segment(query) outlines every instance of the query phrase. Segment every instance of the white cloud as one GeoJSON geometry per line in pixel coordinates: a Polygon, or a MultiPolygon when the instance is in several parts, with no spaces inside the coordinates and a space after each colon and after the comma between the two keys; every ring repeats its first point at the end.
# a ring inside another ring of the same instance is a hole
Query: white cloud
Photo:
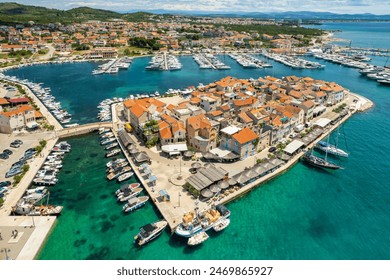
{"type": "MultiPolygon", "coordinates": [[[[54,1],[42,0],[16,0],[18,3],[25,4],[42,6],[61,9],[69,9],[74,7],[85,6],[118,11],[141,10],[154,10],[158,9],[171,10],[223,12],[260,12],[283,11],[315,11],[341,13],[361,13],[390,14],[390,5],[388,1],[378,0],[280,0],[276,1],[268,0],[153,0],[134,0],[130,1],[122,0],[113,0],[109,1],[103,0],[90,0],[74,1],[58,0],[54,1]]],[[[0,2],[6,2],[10,0],[0,0],[0,2]]]]}

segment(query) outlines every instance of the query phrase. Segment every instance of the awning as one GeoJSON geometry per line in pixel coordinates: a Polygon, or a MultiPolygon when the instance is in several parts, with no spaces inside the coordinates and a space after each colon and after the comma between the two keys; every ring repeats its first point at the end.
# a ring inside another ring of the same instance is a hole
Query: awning
{"type": "Polygon", "coordinates": [[[180,155],[180,152],[176,151],[171,151],[173,152],[169,152],[169,154],[170,156],[175,155],[180,155]]]}
{"type": "Polygon", "coordinates": [[[33,129],[38,127],[39,125],[37,122],[33,121],[34,122],[30,122],[26,124],[26,127],[30,129],[33,129]]]}
{"type": "Polygon", "coordinates": [[[171,154],[171,153],[176,152],[181,153],[179,152],[184,152],[188,150],[187,146],[184,142],[184,144],[179,144],[167,145],[163,145],[161,148],[161,149],[163,152],[171,154]]]}
{"type": "Polygon", "coordinates": [[[330,119],[326,118],[321,118],[317,120],[314,124],[314,125],[319,126],[323,128],[327,126],[331,121],[330,119]]]}
{"type": "Polygon", "coordinates": [[[284,148],[284,152],[290,155],[292,155],[293,154],[303,146],[306,144],[301,141],[297,140],[294,140],[284,148]]]}

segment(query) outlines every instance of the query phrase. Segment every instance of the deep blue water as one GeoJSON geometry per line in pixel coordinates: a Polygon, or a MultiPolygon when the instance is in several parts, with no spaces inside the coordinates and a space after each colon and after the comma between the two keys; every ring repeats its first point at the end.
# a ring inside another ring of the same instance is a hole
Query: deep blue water
{"type": "MultiPolygon", "coordinates": [[[[184,70],[173,72],[147,72],[143,70],[150,58],[136,58],[130,69],[113,76],[92,76],[90,72],[98,66],[90,63],[63,65],[37,66],[9,71],[13,75],[43,83],[51,88],[54,95],[73,113],[78,122],[94,121],[97,112],[96,106],[102,99],[144,92],[164,91],[170,88],[180,88],[201,83],[206,84],[228,75],[245,78],[269,75],[280,77],[287,75],[306,76],[336,82],[352,91],[370,98],[376,105],[366,113],[356,114],[340,128],[347,141],[341,144],[350,151],[350,157],[340,163],[345,169],[334,172],[320,171],[299,163],[286,173],[256,189],[244,197],[227,205],[232,212],[230,226],[220,234],[213,234],[209,240],[196,249],[188,248],[183,240],[171,236],[166,232],[158,239],[140,250],[133,247],[131,242],[139,227],[159,218],[151,204],[131,215],[123,216],[112,195],[117,186],[105,183],[103,150],[98,148],[97,137],[93,135],[70,140],[73,146],[72,153],[65,162],[64,169],[58,185],[53,188],[53,202],[62,203],[65,207],[64,212],[40,255],[40,259],[265,259],[390,259],[390,186],[388,178],[390,167],[389,139],[390,135],[390,88],[364,78],[354,69],[321,61],[327,67],[323,70],[294,70],[275,62],[273,68],[264,70],[245,70],[227,56],[224,61],[233,68],[226,71],[200,70],[191,57],[180,57],[184,70]]],[[[384,64],[383,58],[376,58],[373,63],[384,64]]]]}
{"type": "MultiPolygon", "coordinates": [[[[325,22],[321,25],[314,25],[309,27],[323,29],[323,30],[342,31],[340,32],[335,32],[334,37],[348,40],[352,40],[351,46],[356,47],[373,48],[377,48],[390,49],[390,42],[389,38],[390,34],[390,22],[325,22]]],[[[337,42],[337,44],[345,45],[349,45],[349,42],[337,42]]]]}

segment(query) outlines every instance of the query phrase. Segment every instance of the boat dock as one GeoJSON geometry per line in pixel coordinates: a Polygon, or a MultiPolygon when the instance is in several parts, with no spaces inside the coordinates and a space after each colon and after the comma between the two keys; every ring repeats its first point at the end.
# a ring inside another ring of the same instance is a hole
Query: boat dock
{"type": "Polygon", "coordinates": [[[223,63],[212,54],[205,53],[201,53],[193,56],[194,59],[201,69],[207,69],[222,70],[226,70],[230,69],[230,67],[223,63]]]}
{"type": "Polygon", "coordinates": [[[119,58],[111,60],[106,63],[99,66],[99,69],[91,71],[93,75],[106,74],[113,74],[118,73],[120,69],[128,69],[132,60],[131,58],[125,57],[123,58],[119,58]]]}
{"type": "Polygon", "coordinates": [[[230,54],[229,57],[233,59],[244,68],[268,68],[273,66],[259,59],[247,54],[230,54]]]}
{"type": "Polygon", "coordinates": [[[147,70],[153,70],[168,71],[181,70],[182,66],[177,57],[166,53],[167,52],[163,52],[158,54],[153,57],[149,63],[150,64],[144,68],[147,70]]]}
{"type": "Polygon", "coordinates": [[[266,52],[263,52],[262,55],[268,58],[281,63],[287,66],[297,69],[322,69],[326,66],[319,63],[306,60],[297,57],[279,54],[274,54],[266,52]]]}

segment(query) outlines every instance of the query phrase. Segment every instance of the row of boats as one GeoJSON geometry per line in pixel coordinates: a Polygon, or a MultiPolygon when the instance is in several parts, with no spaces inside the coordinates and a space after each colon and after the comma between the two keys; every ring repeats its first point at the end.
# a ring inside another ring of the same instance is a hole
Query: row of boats
{"type": "Polygon", "coordinates": [[[92,73],[93,75],[106,74],[113,74],[118,73],[120,69],[128,69],[131,63],[132,63],[132,59],[128,57],[124,57],[122,58],[114,59],[109,61],[106,63],[99,66],[97,70],[93,70],[92,73]]]}
{"type": "Polygon", "coordinates": [[[321,69],[326,68],[324,67],[326,66],[316,62],[310,61],[297,57],[287,55],[279,54],[274,54],[266,52],[263,52],[262,55],[270,59],[274,60],[283,64],[290,67],[297,69],[321,69]]]}
{"type": "Polygon", "coordinates": [[[42,168],[38,171],[33,181],[35,184],[39,185],[50,186],[54,186],[58,181],[57,176],[59,171],[62,167],[62,161],[65,153],[69,153],[71,150],[71,145],[66,142],[67,141],[62,141],[54,146],[50,154],[46,159],[44,163],[42,168]]]}
{"type": "Polygon", "coordinates": [[[199,53],[201,54],[197,54],[193,55],[193,58],[198,65],[199,65],[200,69],[209,69],[224,70],[228,70],[232,68],[222,62],[212,54],[206,53],[199,53]]]}
{"type": "MultiPolygon", "coordinates": [[[[175,232],[176,235],[187,238],[187,245],[191,246],[195,246],[200,244],[207,240],[209,236],[206,231],[212,229],[216,232],[220,232],[229,226],[230,222],[230,212],[224,205],[219,205],[214,208],[198,213],[196,208],[194,212],[186,213],[183,217],[183,221],[176,227],[175,232]]],[[[164,220],[159,220],[155,222],[147,224],[141,227],[139,233],[134,236],[134,243],[139,246],[142,246],[158,237],[166,227],[169,224],[164,220]]]]}
{"type": "Polygon", "coordinates": [[[386,85],[390,85],[390,68],[386,66],[381,67],[381,66],[372,65],[366,62],[372,59],[362,54],[358,53],[351,55],[340,53],[336,54],[320,53],[314,55],[314,57],[332,62],[338,64],[344,65],[344,66],[356,68],[360,69],[359,73],[366,76],[367,78],[375,80],[380,83],[386,85]]]}
{"type": "MultiPolygon", "coordinates": [[[[21,80],[14,76],[7,76],[2,73],[0,77],[6,79],[10,81],[19,83],[24,85],[28,87],[33,93],[44,105],[60,123],[66,126],[71,122],[72,115],[65,109],[63,109],[60,102],[56,101],[55,97],[51,93],[51,89],[47,87],[42,89],[42,83],[35,83],[31,82],[27,79],[21,80]]],[[[72,125],[77,125],[76,123],[72,125]]]]}
{"type": "Polygon", "coordinates": [[[389,67],[385,67],[370,65],[372,66],[359,70],[359,73],[366,76],[367,78],[376,80],[378,82],[384,85],[390,85],[390,69],[389,67]]]}
{"type": "Polygon", "coordinates": [[[229,57],[233,59],[244,68],[269,68],[273,66],[259,59],[247,54],[230,54],[229,57]]]}
{"type": "Polygon", "coordinates": [[[48,191],[47,187],[55,185],[58,181],[57,175],[62,167],[62,161],[65,154],[71,152],[71,145],[65,141],[61,141],[55,145],[46,159],[41,169],[37,172],[33,181],[33,185],[26,191],[24,195],[12,209],[13,214],[19,215],[38,216],[60,215],[63,208],[63,206],[57,206],[49,205],[50,192],[48,191]],[[42,203],[44,199],[46,199],[46,204],[42,203]],[[40,206],[36,204],[41,203],[40,206]]]}
{"type": "Polygon", "coordinates": [[[107,150],[105,157],[109,158],[117,155],[121,153],[121,151],[118,147],[119,145],[116,138],[115,137],[111,130],[112,129],[105,128],[101,128],[99,129],[100,141],[100,145],[105,146],[104,149],[107,150]]]}
{"type": "Polygon", "coordinates": [[[129,213],[144,206],[149,199],[149,197],[147,196],[137,196],[142,192],[143,188],[140,185],[140,183],[134,183],[130,184],[127,184],[123,185],[115,192],[116,198],[118,203],[125,203],[122,207],[123,212],[125,213],[129,213]]]}
{"type": "Polygon", "coordinates": [[[113,97],[112,99],[108,98],[100,102],[98,106],[97,107],[99,110],[97,118],[98,119],[103,122],[108,121],[110,121],[112,118],[111,107],[112,104],[119,103],[124,101],[123,98],[121,98],[113,97]]]}
{"type": "Polygon", "coordinates": [[[147,70],[167,70],[172,71],[177,70],[181,70],[182,66],[177,57],[171,55],[164,52],[165,53],[160,53],[154,56],[149,63],[150,64],[144,68],[147,70]]]}

